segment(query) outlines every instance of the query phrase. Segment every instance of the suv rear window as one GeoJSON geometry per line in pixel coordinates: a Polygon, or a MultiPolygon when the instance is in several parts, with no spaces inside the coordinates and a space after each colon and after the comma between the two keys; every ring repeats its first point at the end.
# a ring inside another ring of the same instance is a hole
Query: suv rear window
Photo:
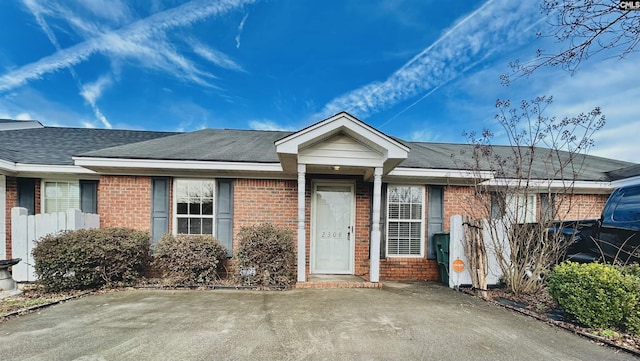
{"type": "Polygon", "coordinates": [[[613,216],[614,221],[624,222],[635,221],[640,221],[640,187],[633,187],[624,190],[617,203],[614,209],[613,216]]]}

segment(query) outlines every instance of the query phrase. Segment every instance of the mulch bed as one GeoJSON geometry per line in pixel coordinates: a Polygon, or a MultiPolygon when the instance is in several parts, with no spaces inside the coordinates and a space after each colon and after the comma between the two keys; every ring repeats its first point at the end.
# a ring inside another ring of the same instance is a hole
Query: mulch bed
{"type": "MultiPolygon", "coordinates": [[[[591,328],[576,321],[562,311],[553,300],[549,294],[546,288],[536,294],[515,295],[504,289],[500,288],[495,288],[487,291],[487,295],[486,300],[495,304],[532,317],[552,325],[563,328],[590,339],[596,343],[615,347],[630,353],[636,356],[640,356],[640,336],[619,330],[603,330],[591,328]]],[[[480,292],[467,288],[462,288],[461,291],[476,296],[480,297],[480,292]]]]}
{"type": "Polygon", "coordinates": [[[33,312],[45,307],[49,306],[87,295],[105,291],[79,291],[75,290],[63,292],[47,292],[40,286],[32,284],[21,285],[22,293],[18,295],[0,299],[0,322],[27,313],[33,312]]]}

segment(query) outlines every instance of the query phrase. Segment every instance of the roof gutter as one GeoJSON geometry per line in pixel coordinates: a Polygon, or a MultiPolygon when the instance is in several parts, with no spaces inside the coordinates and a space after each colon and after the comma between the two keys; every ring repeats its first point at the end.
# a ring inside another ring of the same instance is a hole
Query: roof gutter
{"type": "Polygon", "coordinates": [[[563,190],[568,188],[585,190],[606,191],[611,191],[614,187],[611,182],[603,181],[581,181],[559,180],[534,180],[512,179],[492,179],[479,183],[483,186],[507,187],[518,188],[525,188],[550,189],[563,190]]]}
{"type": "Polygon", "coordinates": [[[433,169],[407,168],[397,167],[388,174],[389,176],[406,177],[440,178],[452,178],[475,179],[493,179],[494,177],[493,172],[487,171],[475,171],[451,169],[433,169]]]}
{"type": "Polygon", "coordinates": [[[16,172],[16,163],[7,161],[0,159],[0,171],[5,171],[13,173],[16,172]]]}
{"type": "Polygon", "coordinates": [[[621,179],[614,181],[611,182],[612,187],[616,187],[614,188],[630,185],[635,185],[640,184],[640,176],[636,176],[632,177],[621,179]]]}
{"type": "Polygon", "coordinates": [[[91,168],[96,167],[124,168],[133,169],[164,169],[187,170],[215,170],[238,171],[277,172],[283,172],[282,166],[278,163],[237,162],[202,161],[186,160],[165,160],[143,159],[128,159],[81,157],[72,157],[76,166],[91,168]]]}

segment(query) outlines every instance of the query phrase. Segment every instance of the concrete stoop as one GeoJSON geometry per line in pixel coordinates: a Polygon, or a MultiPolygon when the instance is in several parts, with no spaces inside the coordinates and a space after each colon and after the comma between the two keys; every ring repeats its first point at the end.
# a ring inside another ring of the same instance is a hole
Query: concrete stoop
{"type": "Polygon", "coordinates": [[[382,283],[378,282],[370,282],[353,275],[311,275],[306,282],[297,282],[294,288],[303,289],[311,289],[346,288],[382,288],[382,283]]]}

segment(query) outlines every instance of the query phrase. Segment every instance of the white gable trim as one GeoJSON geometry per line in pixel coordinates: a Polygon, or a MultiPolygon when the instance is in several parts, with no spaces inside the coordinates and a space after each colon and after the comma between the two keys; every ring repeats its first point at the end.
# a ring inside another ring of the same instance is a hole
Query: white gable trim
{"type": "Polygon", "coordinates": [[[279,140],[275,142],[276,150],[279,153],[297,154],[300,148],[329,137],[342,131],[371,148],[385,151],[386,158],[397,158],[404,159],[408,156],[409,148],[345,112],[342,112],[299,131],[279,140]]]}
{"type": "MultiPolygon", "coordinates": [[[[306,163],[299,158],[301,151],[340,134],[344,134],[373,152],[379,154],[379,158],[374,162],[360,163],[366,167],[373,167],[384,166],[386,173],[397,166],[400,162],[408,157],[410,148],[397,141],[345,112],[342,112],[292,134],[275,142],[276,150],[285,171],[295,172],[295,163],[306,163]]],[[[324,160],[314,159],[311,164],[329,164],[331,156],[324,160]]],[[[346,155],[343,159],[349,159],[346,155]]],[[[349,152],[345,151],[345,155],[349,152]]]]}

